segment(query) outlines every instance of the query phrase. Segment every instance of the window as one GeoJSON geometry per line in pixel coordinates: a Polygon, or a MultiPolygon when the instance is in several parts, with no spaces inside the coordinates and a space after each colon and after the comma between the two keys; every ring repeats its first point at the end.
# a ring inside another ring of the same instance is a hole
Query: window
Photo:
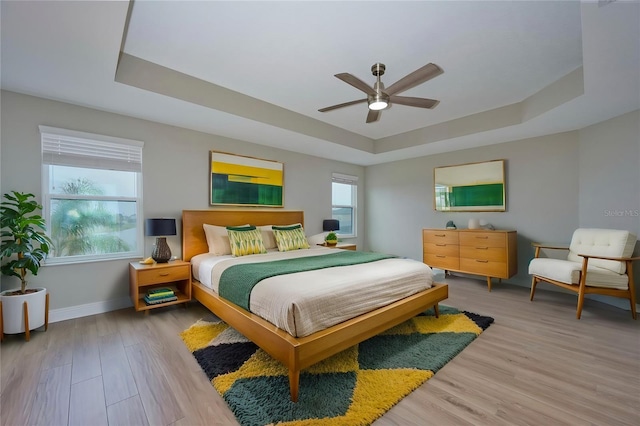
{"type": "Polygon", "coordinates": [[[356,226],[357,186],[358,177],[334,173],[332,176],[332,218],[340,221],[340,229],[338,234],[343,237],[356,237],[356,226]]]}
{"type": "Polygon", "coordinates": [[[47,259],[47,263],[67,263],[133,257],[141,257],[143,253],[142,198],[142,142],[40,126],[42,151],[43,214],[47,222],[47,230],[55,246],[47,259]]]}

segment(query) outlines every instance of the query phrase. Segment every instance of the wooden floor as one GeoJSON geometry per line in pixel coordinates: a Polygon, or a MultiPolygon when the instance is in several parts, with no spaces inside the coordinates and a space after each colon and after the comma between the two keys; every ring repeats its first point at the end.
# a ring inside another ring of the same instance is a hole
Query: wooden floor
{"type": "MultiPolygon", "coordinates": [[[[497,283],[489,294],[484,281],[448,276],[446,281],[450,286],[450,297],[446,304],[496,318],[491,327],[431,379],[390,410],[376,425],[640,425],[640,321],[633,321],[629,312],[591,301],[586,302],[581,321],[575,319],[575,296],[546,291],[542,283],[533,302],[528,301],[528,289],[497,283]]],[[[232,414],[180,340],[178,333],[209,313],[196,302],[187,308],[169,307],[153,311],[147,317],[130,309],[52,324],[47,332],[34,331],[28,344],[21,335],[7,336],[1,347],[1,374],[0,419],[2,425],[237,425],[232,414]]]]}

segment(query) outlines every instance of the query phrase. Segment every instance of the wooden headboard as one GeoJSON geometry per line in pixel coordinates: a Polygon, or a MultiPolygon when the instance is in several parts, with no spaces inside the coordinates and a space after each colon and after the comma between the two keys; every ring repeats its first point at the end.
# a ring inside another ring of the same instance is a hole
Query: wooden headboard
{"type": "Polygon", "coordinates": [[[208,247],[202,224],[208,224],[220,226],[236,226],[248,224],[257,226],[266,225],[286,225],[296,223],[301,223],[304,227],[304,211],[264,210],[183,210],[182,217],[182,252],[184,261],[189,261],[195,255],[208,252],[208,247]]]}

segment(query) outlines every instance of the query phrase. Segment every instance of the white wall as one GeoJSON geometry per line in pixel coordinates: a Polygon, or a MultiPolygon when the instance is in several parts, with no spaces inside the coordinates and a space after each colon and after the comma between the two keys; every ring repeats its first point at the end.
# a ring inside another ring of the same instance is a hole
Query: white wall
{"type": "MultiPolygon", "coordinates": [[[[366,230],[366,243],[369,250],[389,252],[421,260],[422,256],[421,228],[443,228],[448,220],[453,220],[459,228],[467,228],[468,219],[472,217],[485,219],[497,228],[518,230],[518,274],[505,282],[529,286],[528,264],[533,255],[531,241],[554,242],[568,242],[576,227],[596,227],[626,229],[640,235],[640,218],[636,212],[640,211],[640,112],[635,111],[577,131],[424,157],[367,167],[366,230]],[[493,159],[506,159],[507,211],[498,213],[445,213],[433,211],[433,167],[484,161],[493,159]],[[623,212],[612,215],[606,211],[623,212]]],[[[622,299],[601,298],[601,300],[629,309],[628,303],[622,299]]]]}
{"type": "MultiPolygon", "coordinates": [[[[331,173],[337,172],[364,177],[364,167],[319,158],[133,118],[39,98],[3,91],[1,97],[2,134],[1,151],[1,194],[14,190],[34,193],[41,201],[41,162],[39,125],[43,125],[144,141],[143,160],[143,195],[144,217],[173,217],[180,219],[182,209],[209,209],[209,150],[215,150],[284,162],[285,190],[285,209],[305,211],[305,232],[312,234],[321,232],[322,220],[331,216],[331,173]]],[[[58,312],[60,318],[89,313],[93,311],[119,308],[128,305],[128,260],[119,260],[70,265],[45,266],[36,277],[29,279],[30,285],[47,287],[51,295],[51,309],[58,312]]],[[[181,255],[181,241],[179,236],[167,238],[173,254],[181,255]]],[[[3,289],[17,287],[17,281],[12,277],[2,277],[3,289]]],[[[358,216],[358,235],[362,237],[364,228],[364,210],[360,209],[358,216]]],[[[145,242],[145,254],[149,255],[154,239],[148,237],[145,242]]],[[[359,204],[364,206],[364,189],[359,194],[359,204]]],[[[360,237],[353,242],[363,243],[360,237]]]]}

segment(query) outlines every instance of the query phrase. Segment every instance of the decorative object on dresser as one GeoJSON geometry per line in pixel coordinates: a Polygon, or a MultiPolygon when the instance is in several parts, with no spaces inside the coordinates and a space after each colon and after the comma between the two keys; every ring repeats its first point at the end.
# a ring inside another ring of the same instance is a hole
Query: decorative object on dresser
{"type": "Polygon", "coordinates": [[[200,320],[181,333],[182,339],[201,367],[210,382],[229,406],[241,425],[291,424],[322,425],[369,425],[439,371],[493,323],[493,318],[459,310],[441,305],[439,318],[434,318],[434,310],[430,309],[379,335],[374,336],[327,359],[317,366],[311,366],[301,371],[300,402],[292,404],[287,397],[287,370],[261,349],[225,323],[200,320]]]}
{"type": "Polygon", "coordinates": [[[446,229],[450,229],[453,230],[457,229],[456,225],[455,224],[451,219],[450,221],[448,221],[446,225],[446,229]]]}
{"type": "Polygon", "coordinates": [[[283,207],[284,203],[283,198],[283,175],[284,165],[280,162],[220,152],[210,151],[210,205],[256,206],[263,207],[283,207]]]}
{"type": "Polygon", "coordinates": [[[491,291],[491,278],[508,279],[517,273],[517,231],[499,230],[486,230],[482,229],[472,230],[423,229],[423,262],[431,267],[449,271],[487,276],[488,291],[491,291]]]}
{"type": "Polygon", "coordinates": [[[506,211],[506,205],[504,164],[506,160],[495,160],[479,163],[472,163],[453,166],[434,167],[434,210],[439,211],[506,211]]]}
{"type": "Polygon", "coordinates": [[[640,260],[640,257],[632,257],[637,239],[636,235],[630,232],[622,230],[598,229],[588,229],[582,228],[574,231],[570,245],[566,246],[538,243],[534,243],[535,255],[529,265],[529,273],[532,277],[530,300],[533,300],[537,282],[544,282],[558,286],[578,294],[576,318],[580,320],[585,294],[598,294],[629,299],[632,317],[636,320],[636,298],[632,266],[633,260],[640,260]],[[567,250],[567,259],[540,258],[540,249],[567,250]]]}
{"type": "Polygon", "coordinates": [[[172,218],[158,218],[154,219],[146,219],[146,236],[157,236],[151,257],[158,263],[167,263],[171,258],[171,251],[166,241],[166,236],[172,236],[176,235],[176,220],[172,218]]]}
{"type": "Polygon", "coordinates": [[[147,315],[149,309],[181,303],[185,303],[191,300],[191,264],[180,260],[176,260],[167,263],[143,264],[134,261],[129,264],[130,296],[136,311],[144,310],[147,315]]]}

